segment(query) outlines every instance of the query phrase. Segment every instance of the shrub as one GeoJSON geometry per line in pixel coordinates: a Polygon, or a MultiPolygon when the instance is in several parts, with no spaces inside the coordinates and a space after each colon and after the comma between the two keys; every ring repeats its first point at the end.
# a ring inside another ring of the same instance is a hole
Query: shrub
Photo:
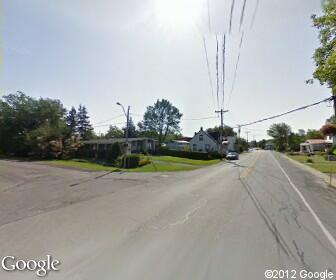
{"type": "Polygon", "coordinates": [[[170,150],[165,148],[161,148],[160,150],[160,154],[163,155],[173,156],[178,157],[193,159],[202,160],[209,160],[221,158],[221,156],[220,154],[215,152],[205,153],[198,152],[186,151],[170,150]]]}
{"type": "Polygon", "coordinates": [[[147,156],[143,156],[142,158],[141,156],[139,163],[139,167],[144,166],[150,163],[151,163],[151,161],[149,157],[147,156]]]}
{"type": "Polygon", "coordinates": [[[313,159],[309,158],[305,160],[307,161],[305,162],[309,163],[313,163],[313,159]]]}
{"type": "Polygon", "coordinates": [[[128,155],[124,155],[119,158],[118,163],[119,167],[122,168],[128,168],[126,169],[133,168],[137,168],[139,165],[140,159],[140,155],[135,154],[132,154],[128,155]]]}

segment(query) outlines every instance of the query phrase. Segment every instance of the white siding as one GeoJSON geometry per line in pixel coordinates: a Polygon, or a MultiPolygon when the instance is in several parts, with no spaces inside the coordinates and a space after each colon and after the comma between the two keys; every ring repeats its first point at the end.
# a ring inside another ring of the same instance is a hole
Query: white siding
{"type": "Polygon", "coordinates": [[[218,152],[218,147],[217,143],[213,140],[213,138],[209,136],[206,132],[201,130],[201,131],[196,134],[192,139],[190,142],[190,147],[191,151],[204,152],[218,152]]]}

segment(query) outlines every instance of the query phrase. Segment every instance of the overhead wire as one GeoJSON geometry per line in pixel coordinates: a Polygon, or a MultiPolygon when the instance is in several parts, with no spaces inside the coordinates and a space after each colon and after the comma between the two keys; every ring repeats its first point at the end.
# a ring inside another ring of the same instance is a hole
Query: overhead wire
{"type": "Polygon", "coordinates": [[[243,30],[241,37],[240,43],[239,46],[237,59],[234,72],[233,80],[230,93],[229,94],[228,102],[228,106],[229,108],[230,104],[235,85],[237,77],[238,69],[240,58],[241,52],[244,36],[244,32],[243,30]]]}
{"type": "Polygon", "coordinates": [[[216,34],[216,74],[217,88],[217,92],[216,90],[217,96],[217,108],[219,111],[219,57],[218,55],[219,51],[219,47],[218,38],[216,34]]]}
{"type": "Polygon", "coordinates": [[[256,4],[254,9],[252,18],[250,26],[250,28],[251,30],[253,26],[256,18],[257,11],[259,6],[259,1],[261,0],[256,0],[256,4]]]}
{"type": "Polygon", "coordinates": [[[125,115],[124,114],[121,114],[117,115],[111,118],[101,121],[94,123],[93,126],[95,126],[95,125],[107,122],[121,117],[125,115]]]}
{"type": "Polygon", "coordinates": [[[240,23],[239,29],[240,31],[243,24],[244,18],[246,7],[247,0],[244,0],[242,10],[241,12],[240,23]]]}
{"type": "Polygon", "coordinates": [[[224,110],[224,105],[225,89],[225,65],[226,59],[225,55],[226,49],[226,34],[224,34],[223,37],[222,55],[222,96],[222,107],[224,110]]]}
{"type": "Polygon", "coordinates": [[[203,35],[203,43],[205,55],[206,61],[207,70],[208,74],[208,77],[210,85],[211,92],[212,96],[213,106],[215,107],[214,91],[213,84],[212,80],[210,67],[209,62],[208,54],[207,49],[205,37],[203,35]]]}
{"type": "Polygon", "coordinates": [[[326,102],[333,100],[336,98],[335,96],[332,96],[311,104],[303,106],[290,110],[286,112],[261,119],[251,122],[243,124],[241,124],[237,127],[244,127],[249,126],[253,124],[260,123],[269,120],[281,117],[292,113],[306,109],[320,104],[326,102]]]}
{"type": "Polygon", "coordinates": [[[231,35],[232,25],[233,13],[235,4],[235,0],[232,0],[230,12],[230,16],[229,27],[229,32],[231,35]]]}

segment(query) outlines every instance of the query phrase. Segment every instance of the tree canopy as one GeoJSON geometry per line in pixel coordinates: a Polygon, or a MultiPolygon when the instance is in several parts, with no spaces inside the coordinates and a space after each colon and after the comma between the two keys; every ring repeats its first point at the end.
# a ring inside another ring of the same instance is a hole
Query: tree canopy
{"type": "Polygon", "coordinates": [[[11,94],[4,96],[0,99],[0,152],[8,155],[46,157],[56,157],[73,149],[74,145],[72,140],[76,135],[79,128],[77,121],[78,115],[73,107],[67,115],[66,110],[60,101],[47,98],[42,98],[36,99],[26,95],[22,91],[15,94],[11,94]]]}
{"type": "Polygon", "coordinates": [[[336,135],[336,124],[332,123],[326,123],[326,124],[322,126],[321,131],[321,132],[324,136],[331,135],[336,135]]]}
{"type": "MultiPolygon", "coordinates": [[[[232,127],[224,125],[223,130],[223,136],[235,136],[236,134],[233,129],[232,127]]],[[[207,131],[208,132],[210,133],[215,132],[220,132],[221,128],[218,126],[216,126],[212,128],[208,128],[207,131]]]]}
{"type": "Polygon", "coordinates": [[[140,130],[141,134],[146,133],[149,135],[157,135],[159,143],[164,142],[169,134],[174,134],[180,132],[180,122],[182,115],[178,109],[174,106],[167,100],[163,99],[161,100],[157,100],[153,106],[148,106],[144,115],[143,120],[139,125],[140,130]]]}
{"type": "Polygon", "coordinates": [[[313,56],[316,64],[316,68],[314,74],[313,72],[313,77],[318,80],[322,85],[326,84],[332,91],[333,94],[336,95],[336,0],[330,0],[328,1],[324,1],[324,12],[322,16],[313,15],[312,18],[314,27],[318,28],[319,34],[320,46],[315,51],[313,56]]]}
{"type": "Polygon", "coordinates": [[[291,127],[288,125],[284,123],[274,123],[276,124],[272,124],[267,132],[269,136],[271,136],[273,138],[273,142],[275,146],[275,148],[279,151],[286,151],[284,150],[288,149],[288,140],[289,136],[291,133],[291,127]]]}
{"type": "Polygon", "coordinates": [[[108,130],[104,136],[104,138],[120,138],[124,137],[124,132],[116,126],[114,125],[110,125],[108,130]]]}

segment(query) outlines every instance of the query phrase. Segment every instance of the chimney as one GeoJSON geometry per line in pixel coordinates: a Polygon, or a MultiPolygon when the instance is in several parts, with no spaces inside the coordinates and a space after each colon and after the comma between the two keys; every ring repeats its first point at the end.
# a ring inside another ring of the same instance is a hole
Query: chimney
{"type": "Polygon", "coordinates": [[[200,131],[203,131],[203,127],[200,127],[200,131]]]}

